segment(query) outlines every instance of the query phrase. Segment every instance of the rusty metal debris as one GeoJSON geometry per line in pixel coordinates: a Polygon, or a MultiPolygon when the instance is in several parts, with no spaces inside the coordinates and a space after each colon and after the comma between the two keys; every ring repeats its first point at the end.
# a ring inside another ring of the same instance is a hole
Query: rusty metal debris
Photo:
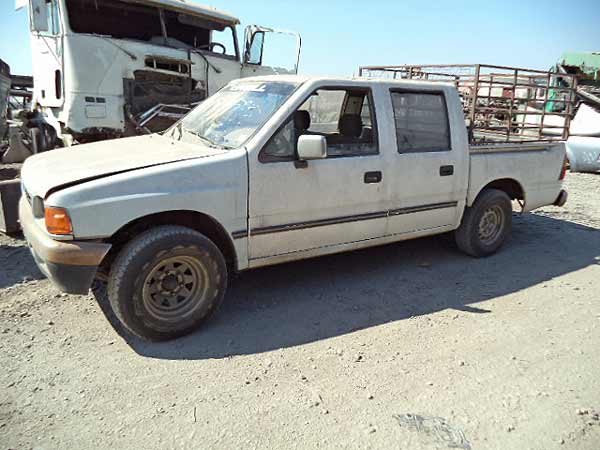
{"type": "Polygon", "coordinates": [[[8,93],[10,89],[11,84],[10,71],[9,67],[4,61],[0,60],[0,140],[3,139],[6,132],[7,126],[7,109],[8,93]]]}
{"type": "Polygon", "coordinates": [[[557,73],[574,75],[578,78],[578,83],[576,89],[581,101],[587,103],[592,104],[597,107],[600,107],[600,52],[567,52],[561,56],[558,63],[554,66],[553,71],[557,73]]]}

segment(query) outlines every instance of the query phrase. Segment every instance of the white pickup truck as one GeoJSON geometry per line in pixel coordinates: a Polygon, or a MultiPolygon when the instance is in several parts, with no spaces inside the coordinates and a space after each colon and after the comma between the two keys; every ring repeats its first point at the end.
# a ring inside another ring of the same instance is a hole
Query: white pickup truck
{"type": "Polygon", "coordinates": [[[512,200],[518,200],[525,212],[548,204],[563,205],[567,194],[561,189],[565,155],[564,143],[547,143],[469,147],[459,94],[453,85],[428,82],[286,76],[248,78],[231,82],[164,133],[96,143],[35,155],[23,165],[20,217],[24,233],[39,267],[62,291],[86,295],[94,279],[106,281],[109,300],[117,316],[130,331],[149,340],[165,340],[191,332],[222,302],[231,272],[453,231],[459,248],[474,257],[491,255],[503,244],[511,228],[512,200]]]}

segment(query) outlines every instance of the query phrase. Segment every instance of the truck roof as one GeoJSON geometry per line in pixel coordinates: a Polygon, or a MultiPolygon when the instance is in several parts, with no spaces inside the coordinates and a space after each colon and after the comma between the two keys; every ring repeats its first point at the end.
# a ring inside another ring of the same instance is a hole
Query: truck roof
{"type": "MultiPolygon", "coordinates": [[[[219,10],[215,8],[187,0],[120,0],[127,2],[145,4],[164,8],[177,11],[227,24],[228,25],[236,25],[240,23],[238,18],[228,13],[219,10]]],[[[15,10],[20,10],[21,8],[28,7],[28,0],[15,0],[15,10]]]]}
{"type": "Polygon", "coordinates": [[[383,84],[387,85],[392,84],[413,85],[416,87],[431,87],[439,90],[444,86],[455,89],[454,84],[449,82],[438,82],[419,80],[412,80],[400,79],[396,80],[383,78],[359,77],[327,76],[291,75],[268,75],[266,76],[260,76],[243,78],[233,81],[235,82],[258,81],[276,81],[296,83],[303,83],[313,81],[341,83],[346,82],[352,82],[352,84],[363,84],[367,85],[378,84],[383,84]]]}
{"type": "Polygon", "coordinates": [[[146,4],[160,7],[171,10],[176,10],[180,12],[202,17],[230,25],[236,25],[240,23],[238,18],[215,8],[187,0],[123,0],[131,2],[146,4]]]}

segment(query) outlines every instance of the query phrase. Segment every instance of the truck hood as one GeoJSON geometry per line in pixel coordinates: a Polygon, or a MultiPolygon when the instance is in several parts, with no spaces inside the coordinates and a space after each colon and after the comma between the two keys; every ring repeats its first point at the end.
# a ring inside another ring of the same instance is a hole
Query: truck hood
{"type": "Polygon", "coordinates": [[[103,177],[134,170],[183,160],[201,158],[223,153],[226,151],[198,144],[192,144],[176,141],[156,134],[98,142],[55,150],[35,155],[27,159],[21,170],[22,182],[29,195],[45,198],[52,191],[65,187],[103,177]]]}

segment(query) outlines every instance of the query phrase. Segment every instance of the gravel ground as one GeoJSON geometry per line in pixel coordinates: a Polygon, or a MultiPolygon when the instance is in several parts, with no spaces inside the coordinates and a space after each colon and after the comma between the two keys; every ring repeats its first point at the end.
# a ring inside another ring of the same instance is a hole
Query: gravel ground
{"type": "Polygon", "coordinates": [[[547,207],[533,214],[515,215],[512,239],[498,255],[479,261],[460,254],[444,237],[429,238],[252,271],[235,278],[223,308],[207,327],[190,336],[170,343],[148,344],[130,337],[109,324],[110,311],[91,297],[61,295],[37,270],[22,241],[0,235],[0,389],[0,442],[3,448],[80,449],[173,449],[180,448],[257,449],[335,448],[354,449],[600,449],[600,175],[569,174],[566,183],[571,196],[565,208],[547,207]]]}

